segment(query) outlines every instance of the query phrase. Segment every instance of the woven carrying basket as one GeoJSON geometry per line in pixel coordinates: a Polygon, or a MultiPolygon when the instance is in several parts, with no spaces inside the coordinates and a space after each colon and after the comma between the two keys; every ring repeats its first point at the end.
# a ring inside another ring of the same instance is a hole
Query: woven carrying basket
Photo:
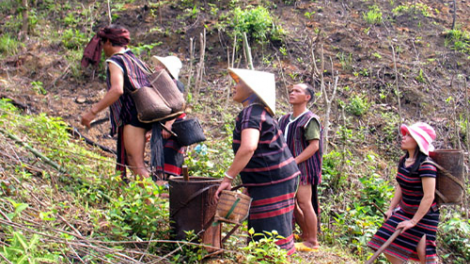
{"type": "Polygon", "coordinates": [[[142,87],[131,93],[133,100],[134,100],[138,114],[138,119],[142,122],[152,122],[156,120],[160,120],[162,117],[166,117],[171,114],[172,111],[170,107],[167,106],[164,100],[160,94],[156,91],[154,87],[142,87]]]}
{"type": "Polygon", "coordinates": [[[223,190],[220,195],[220,196],[216,211],[215,218],[219,220],[228,220],[232,222],[242,223],[248,216],[252,198],[239,192],[223,190]]]}
{"type": "Polygon", "coordinates": [[[206,139],[203,129],[199,122],[197,118],[192,118],[188,119],[180,120],[174,122],[172,126],[173,133],[176,133],[178,143],[182,146],[187,146],[207,140],[206,139]]]}
{"type": "Polygon", "coordinates": [[[464,175],[464,154],[462,150],[457,150],[448,149],[444,150],[436,150],[428,154],[432,159],[432,163],[437,167],[436,194],[438,204],[458,204],[462,203],[465,192],[464,175]]]}
{"type": "Polygon", "coordinates": [[[166,101],[166,105],[170,108],[172,113],[180,112],[184,110],[185,104],[184,96],[179,90],[175,82],[171,78],[169,74],[164,70],[162,69],[151,74],[147,76],[149,81],[158,91],[164,99],[166,101]]]}

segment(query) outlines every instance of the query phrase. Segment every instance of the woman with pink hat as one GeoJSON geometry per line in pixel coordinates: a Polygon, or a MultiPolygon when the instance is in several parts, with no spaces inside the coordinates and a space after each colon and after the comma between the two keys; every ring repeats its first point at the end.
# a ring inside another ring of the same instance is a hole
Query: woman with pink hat
{"type": "Polygon", "coordinates": [[[396,179],[398,183],[396,187],[395,194],[385,215],[386,221],[373,237],[368,246],[375,250],[379,249],[397,229],[402,229],[399,235],[384,251],[386,257],[392,264],[403,263],[408,260],[418,261],[422,263],[438,263],[438,258],[436,252],[436,235],[439,218],[439,211],[435,197],[436,179],[437,171],[435,166],[426,162],[430,151],[434,150],[432,143],[436,136],[434,129],[426,123],[418,122],[410,126],[402,125],[401,130],[402,137],[401,147],[406,153],[400,160],[398,167],[396,179]]]}

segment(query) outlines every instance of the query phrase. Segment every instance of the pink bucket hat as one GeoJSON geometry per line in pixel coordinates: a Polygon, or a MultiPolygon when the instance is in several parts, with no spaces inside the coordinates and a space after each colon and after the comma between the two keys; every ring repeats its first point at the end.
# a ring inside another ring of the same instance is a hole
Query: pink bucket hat
{"type": "Polygon", "coordinates": [[[431,144],[436,137],[435,130],[428,124],[421,122],[419,122],[407,127],[406,125],[402,124],[400,128],[402,136],[408,132],[417,143],[419,147],[420,151],[429,156],[429,151],[433,151],[435,147],[431,144]]]}

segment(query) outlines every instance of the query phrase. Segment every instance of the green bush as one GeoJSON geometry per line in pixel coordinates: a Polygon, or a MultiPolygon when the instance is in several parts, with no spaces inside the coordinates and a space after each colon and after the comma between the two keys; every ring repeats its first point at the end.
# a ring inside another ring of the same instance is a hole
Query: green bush
{"type": "Polygon", "coordinates": [[[15,39],[17,38],[13,38],[8,34],[2,34],[2,36],[0,38],[0,53],[2,53],[4,55],[9,56],[17,54],[19,50],[20,44],[21,43],[15,39]]]}
{"type": "MultiPolygon", "coordinates": [[[[470,232],[470,221],[461,219],[457,215],[439,224],[438,234],[437,238],[441,243],[447,250],[445,251],[452,252],[441,256],[444,260],[451,259],[452,263],[456,263],[461,264],[470,262],[470,238],[467,236],[470,232]]],[[[451,262],[445,261],[446,264],[451,262]]]]}
{"type": "Polygon", "coordinates": [[[470,33],[464,30],[464,31],[457,29],[453,29],[455,30],[451,30],[447,31],[447,37],[445,41],[445,45],[447,46],[451,46],[453,50],[462,52],[466,53],[470,53],[470,33]]]}
{"type": "Polygon", "coordinates": [[[148,239],[152,237],[155,239],[162,238],[168,238],[168,202],[156,197],[162,191],[161,186],[156,186],[150,178],[143,181],[131,181],[128,185],[123,187],[123,192],[118,198],[111,202],[108,218],[111,224],[113,234],[119,237],[123,238],[131,236],[148,239]],[[145,189],[141,186],[145,184],[145,189]]]}
{"type": "Polygon", "coordinates": [[[34,234],[29,241],[21,232],[14,231],[12,235],[12,238],[8,239],[9,245],[0,248],[0,252],[2,255],[2,257],[9,261],[9,263],[50,263],[58,263],[59,257],[56,255],[48,253],[40,249],[42,244],[40,240],[41,236],[34,234]]]}
{"type": "Polygon", "coordinates": [[[77,29],[68,29],[63,32],[62,41],[63,44],[66,48],[71,49],[79,49],[83,47],[87,42],[89,39],[82,33],[77,29]]]}
{"type": "Polygon", "coordinates": [[[370,10],[366,13],[363,13],[363,17],[365,21],[369,24],[380,24],[382,21],[382,13],[377,5],[374,5],[369,7],[370,10]]]}
{"type": "Polygon", "coordinates": [[[355,95],[350,101],[348,105],[346,105],[345,110],[349,113],[357,116],[361,116],[365,114],[369,109],[370,108],[370,104],[365,96],[355,95]]]}
{"type": "Polygon", "coordinates": [[[430,17],[432,10],[432,8],[423,3],[409,4],[410,3],[406,4],[400,5],[392,10],[393,15],[408,14],[421,14],[426,17],[430,17]]]}
{"type": "Polygon", "coordinates": [[[281,39],[284,34],[283,30],[280,26],[276,26],[273,22],[273,20],[269,12],[266,8],[259,6],[255,8],[248,6],[248,8],[244,10],[238,7],[233,10],[232,15],[229,19],[228,24],[233,28],[234,32],[233,34],[236,35],[237,39],[241,41],[243,37],[243,33],[246,32],[248,36],[252,41],[256,41],[261,43],[271,40],[269,39],[277,40],[281,39]]]}
{"type": "Polygon", "coordinates": [[[261,233],[263,234],[255,233],[253,229],[249,229],[249,236],[262,236],[262,238],[257,241],[250,241],[248,246],[241,248],[244,256],[244,263],[271,263],[276,264],[287,263],[291,262],[287,258],[287,251],[278,247],[274,242],[279,239],[283,239],[283,237],[278,235],[276,231],[261,233]]]}

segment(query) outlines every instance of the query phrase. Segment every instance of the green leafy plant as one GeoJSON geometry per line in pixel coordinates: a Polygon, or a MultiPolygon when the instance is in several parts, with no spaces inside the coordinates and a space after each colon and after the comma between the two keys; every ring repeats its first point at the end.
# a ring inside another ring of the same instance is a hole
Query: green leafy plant
{"type": "Polygon", "coordinates": [[[186,237],[185,241],[192,242],[182,246],[180,245],[174,245],[177,247],[181,248],[181,253],[173,256],[170,263],[180,264],[178,263],[201,263],[205,255],[207,255],[207,250],[200,244],[198,245],[201,241],[200,237],[192,230],[188,231],[185,231],[186,237]]]}
{"type": "MultiPolygon", "coordinates": [[[[346,178],[346,175],[341,173],[339,170],[342,157],[342,153],[334,150],[328,153],[323,155],[322,172],[322,177],[327,185],[328,183],[328,187],[334,190],[338,189],[342,184],[346,178]]],[[[319,186],[320,191],[325,187],[322,185],[319,186]]]]}
{"type": "Polygon", "coordinates": [[[409,3],[400,5],[393,9],[392,12],[394,15],[407,14],[421,14],[426,17],[427,17],[431,16],[432,8],[423,3],[419,3],[411,4],[409,3]]]}
{"type": "Polygon", "coordinates": [[[345,109],[347,112],[356,116],[361,116],[363,115],[369,110],[370,104],[365,96],[355,95],[350,101],[348,105],[346,105],[345,109]]]}
{"type": "Polygon", "coordinates": [[[421,69],[420,68],[418,75],[414,78],[420,83],[426,83],[426,81],[423,70],[421,69]]]}
{"type": "Polygon", "coordinates": [[[369,11],[367,13],[363,13],[363,17],[365,21],[369,24],[378,24],[382,23],[382,13],[379,7],[380,6],[374,5],[369,7],[369,11]]]}
{"type": "Polygon", "coordinates": [[[43,84],[41,81],[33,81],[32,83],[31,81],[32,88],[35,92],[39,94],[46,95],[47,93],[48,92],[44,89],[43,84]]]}
{"type": "Polygon", "coordinates": [[[445,45],[448,46],[452,45],[451,49],[469,54],[470,54],[470,33],[464,30],[464,31],[458,29],[455,29],[447,31],[447,37],[445,41],[445,45]]]}
{"type": "Polygon", "coordinates": [[[14,220],[15,218],[20,216],[21,212],[25,210],[25,209],[29,207],[29,205],[25,203],[18,203],[12,199],[8,198],[7,199],[13,206],[15,210],[14,212],[7,214],[8,218],[12,219],[14,220]]]}
{"type": "Polygon", "coordinates": [[[69,49],[78,49],[82,47],[88,40],[88,38],[82,33],[77,29],[68,28],[63,32],[62,41],[62,42],[65,47],[69,49]]]}
{"type": "Polygon", "coordinates": [[[3,246],[0,251],[2,254],[2,256],[12,263],[22,264],[45,263],[58,263],[59,258],[56,255],[41,251],[39,247],[41,243],[40,240],[40,236],[36,234],[33,235],[29,241],[26,238],[21,232],[13,232],[13,237],[9,239],[10,245],[8,246],[3,246]]]}
{"type": "Polygon", "coordinates": [[[452,258],[453,263],[460,263],[458,264],[468,263],[470,260],[470,238],[467,236],[470,231],[470,221],[465,220],[461,219],[457,216],[455,216],[439,224],[438,234],[437,238],[443,243],[440,244],[449,249],[449,253],[441,257],[444,259],[452,258]]]}
{"type": "Polygon", "coordinates": [[[166,239],[168,235],[168,207],[168,202],[156,197],[163,192],[163,187],[155,185],[151,179],[146,179],[142,181],[131,181],[128,185],[123,188],[123,193],[117,199],[112,201],[109,211],[108,218],[112,227],[112,231],[116,236],[121,237],[136,236],[142,238],[149,238],[156,235],[166,239]]]}
{"type": "Polygon", "coordinates": [[[231,18],[229,17],[228,25],[232,27],[237,38],[241,42],[243,37],[243,33],[246,33],[251,40],[261,43],[268,41],[270,39],[279,39],[283,37],[284,33],[282,27],[275,25],[271,16],[268,10],[262,6],[255,7],[249,6],[244,10],[238,7],[233,10],[231,18]]]}
{"type": "Polygon", "coordinates": [[[138,56],[141,56],[144,52],[148,54],[146,55],[150,55],[153,48],[162,44],[162,42],[156,42],[158,43],[144,44],[140,44],[140,43],[136,46],[134,46],[130,47],[134,53],[138,56]]]}
{"type": "Polygon", "coordinates": [[[250,241],[248,245],[242,248],[242,251],[244,255],[244,263],[269,263],[278,264],[291,262],[287,258],[287,251],[278,247],[274,242],[279,239],[284,239],[276,231],[261,233],[255,233],[253,228],[248,231],[251,237],[256,236],[263,237],[257,241],[250,241]]]}
{"type": "Polygon", "coordinates": [[[12,38],[9,34],[2,34],[2,36],[0,36],[0,52],[4,55],[15,55],[19,51],[20,43],[16,38],[12,38]]]}
{"type": "Polygon", "coordinates": [[[352,55],[350,52],[348,55],[343,52],[339,52],[341,53],[336,54],[336,57],[340,60],[340,64],[341,64],[343,70],[348,71],[352,70],[353,68],[352,64],[353,60],[352,55]]]}

